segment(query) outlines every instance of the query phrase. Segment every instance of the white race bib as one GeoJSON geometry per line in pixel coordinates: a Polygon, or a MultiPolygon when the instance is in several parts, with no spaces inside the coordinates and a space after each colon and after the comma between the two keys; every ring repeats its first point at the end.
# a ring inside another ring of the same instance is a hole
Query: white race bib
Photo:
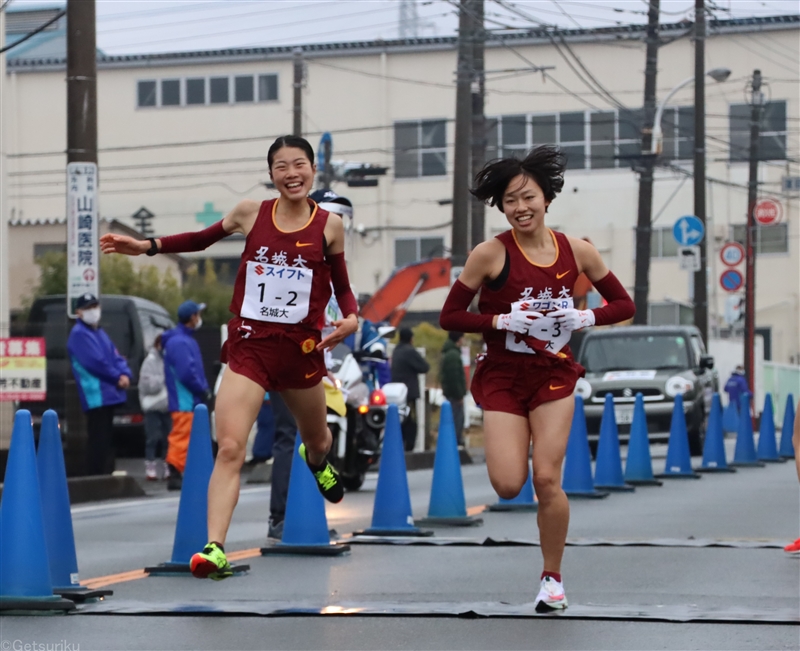
{"type": "Polygon", "coordinates": [[[295,324],[300,322],[308,315],[313,276],[313,270],[300,267],[279,266],[255,261],[247,261],[245,291],[240,315],[244,318],[262,321],[295,324]]]}
{"type": "MultiPolygon", "coordinates": [[[[559,352],[570,341],[571,333],[567,331],[553,317],[546,316],[535,319],[528,332],[529,336],[545,342],[545,350],[553,354],[559,352]]],[[[558,298],[556,299],[530,299],[512,304],[512,309],[524,302],[529,304],[528,310],[543,313],[561,309],[568,309],[573,307],[573,298],[558,298]]],[[[523,341],[517,341],[518,335],[510,331],[506,337],[506,350],[531,354],[537,353],[523,341]]]]}

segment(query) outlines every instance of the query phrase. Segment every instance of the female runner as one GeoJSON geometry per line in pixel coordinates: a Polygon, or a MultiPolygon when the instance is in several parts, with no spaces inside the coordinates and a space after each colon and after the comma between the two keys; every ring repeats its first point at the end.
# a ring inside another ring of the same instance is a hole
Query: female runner
{"type": "Polygon", "coordinates": [[[490,480],[498,495],[509,500],[518,495],[528,476],[528,450],[533,443],[533,481],[538,500],[538,522],[544,565],[536,606],[537,612],[566,608],[567,602],[560,573],[569,520],[569,505],[561,486],[561,473],[574,407],[573,389],[585,370],[575,362],[567,344],[573,331],[589,326],[616,323],[630,318],[634,312],[633,301],[590,243],[552,230],[545,225],[545,213],[564,183],[565,156],[554,146],[539,146],[521,160],[510,158],[489,162],[477,175],[473,195],[503,211],[512,229],[474,247],[441,312],[440,324],[446,331],[483,332],[487,353],[478,360],[470,391],[484,411],[485,453],[490,480]],[[580,273],[585,273],[609,304],[594,310],[575,310],[573,304],[573,287],[580,273]],[[480,288],[479,315],[466,310],[480,288]]]}
{"type": "Polygon", "coordinates": [[[215,402],[218,451],[208,490],[208,544],[190,560],[193,576],[221,580],[233,574],[224,552],[224,542],[239,494],[241,466],[245,460],[246,440],[263,402],[265,391],[278,391],[295,417],[303,443],[299,450],[314,474],[321,494],[332,503],[343,498],[343,489],[337,473],[326,458],[333,440],[326,424],[325,394],[322,379],[326,374],[324,350],[332,348],[357,329],[357,303],[351,291],[344,259],[344,230],[341,218],[322,209],[308,198],[316,172],[313,149],[305,139],[293,136],[279,137],[268,150],[269,175],[281,197],[265,202],[243,200],[223,219],[205,230],[142,241],[113,233],[101,237],[102,252],[132,255],[200,251],[232,233],[245,234],[246,241],[234,287],[228,336],[222,350],[222,361],[228,364],[215,402]],[[335,330],[323,339],[320,333],[332,285],[344,318],[333,323],[335,330]]]}

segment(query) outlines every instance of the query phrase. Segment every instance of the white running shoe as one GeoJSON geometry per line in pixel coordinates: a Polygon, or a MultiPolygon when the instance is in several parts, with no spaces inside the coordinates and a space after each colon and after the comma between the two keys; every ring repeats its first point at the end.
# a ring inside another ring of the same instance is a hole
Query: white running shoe
{"type": "Polygon", "coordinates": [[[542,579],[540,590],[536,598],[535,605],[535,610],[541,613],[550,612],[554,610],[565,609],[568,605],[567,599],[565,593],[562,583],[557,581],[551,576],[546,576],[542,579]]]}

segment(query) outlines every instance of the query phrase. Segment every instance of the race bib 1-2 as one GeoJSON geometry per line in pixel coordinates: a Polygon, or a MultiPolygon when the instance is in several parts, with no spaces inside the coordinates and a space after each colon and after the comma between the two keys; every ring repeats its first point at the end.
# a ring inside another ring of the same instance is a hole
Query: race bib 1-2
{"type": "Polygon", "coordinates": [[[240,315],[244,318],[270,322],[293,324],[299,323],[308,315],[313,275],[313,270],[301,267],[280,266],[248,260],[244,297],[240,315]]]}

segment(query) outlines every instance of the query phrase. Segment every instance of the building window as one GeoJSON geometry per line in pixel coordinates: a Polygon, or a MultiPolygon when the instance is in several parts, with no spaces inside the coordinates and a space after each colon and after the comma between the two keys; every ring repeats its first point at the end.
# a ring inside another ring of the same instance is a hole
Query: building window
{"type": "Polygon", "coordinates": [[[156,106],[156,81],[139,81],[137,84],[138,106],[141,107],[152,107],[156,106]]]}
{"type": "Polygon", "coordinates": [[[64,254],[67,250],[67,246],[66,243],[39,243],[34,245],[33,249],[34,259],[38,259],[47,254],[52,253],[64,254]]]}
{"type": "Polygon", "coordinates": [[[616,140],[616,116],[615,111],[599,111],[590,113],[590,133],[591,143],[590,147],[591,167],[595,169],[604,168],[614,168],[616,164],[615,144],[616,140]]]}
{"type": "Polygon", "coordinates": [[[213,77],[209,79],[210,95],[210,104],[224,104],[229,102],[229,77],[213,77]]]}
{"type": "Polygon", "coordinates": [[[181,104],[180,89],[180,79],[170,79],[168,80],[161,80],[161,106],[178,106],[181,104]]]}
{"type": "Polygon", "coordinates": [[[694,107],[689,105],[684,107],[670,107],[666,109],[662,117],[662,130],[663,136],[662,153],[663,159],[675,161],[693,161],[694,157],[694,107]]]}
{"type": "MultiPolygon", "coordinates": [[[[788,253],[788,225],[785,223],[762,227],[756,226],[754,234],[753,243],[756,254],[765,254],[788,253]]],[[[746,225],[732,225],[732,239],[742,245],[746,245],[746,225]]]]}
{"type": "Polygon", "coordinates": [[[417,121],[395,123],[395,178],[402,178],[426,176],[441,176],[446,174],[446,120],[421,120],[417,121]]]}
{"type": "Polygon", "coordinates": [[[651,258],[676,258],[678,255],[678,244],[674,237],[673,228],[667,227],[665,228],[653,228],[651,232],[651,258]]]}
{"type": "Polygon", "coordinates": [[[186,80],[186,101],[187,105],[202,105],[206,103],[206,82],[205,78],[191,78],[186,80]]]}
{"type": "Polygon", "coordinates": [[[234,79],[235,102],[254,102],[254,78],[251,76],[239,76],[234,79]]]}
{"type": "Polygon", "coordinates": [[[406,238],[395,238],[395,268],[399,268],[418,261],[438,257],[442,257],[444,253],[444,237],[420,237],[414,238],[410,237],[406,238]]]}
{"type": "MultiPolygon", "coordinates": [[[[758,147],[758,160],[786,160],[786,101],[776,101],[766,104],[761,113],[760,132],[758,147]]],[[[750,130],[751,108],[749,104],[732,104],[729,111],[730,121],[730,161],[747,161],[750,157],[750,130]]]]}
{"type": "Polygon", "coordinates": [[[258,102],[269,101],[276,101],[278,98],[278,78],[277,74],[265,74],[258,77],[258,102]]]}

